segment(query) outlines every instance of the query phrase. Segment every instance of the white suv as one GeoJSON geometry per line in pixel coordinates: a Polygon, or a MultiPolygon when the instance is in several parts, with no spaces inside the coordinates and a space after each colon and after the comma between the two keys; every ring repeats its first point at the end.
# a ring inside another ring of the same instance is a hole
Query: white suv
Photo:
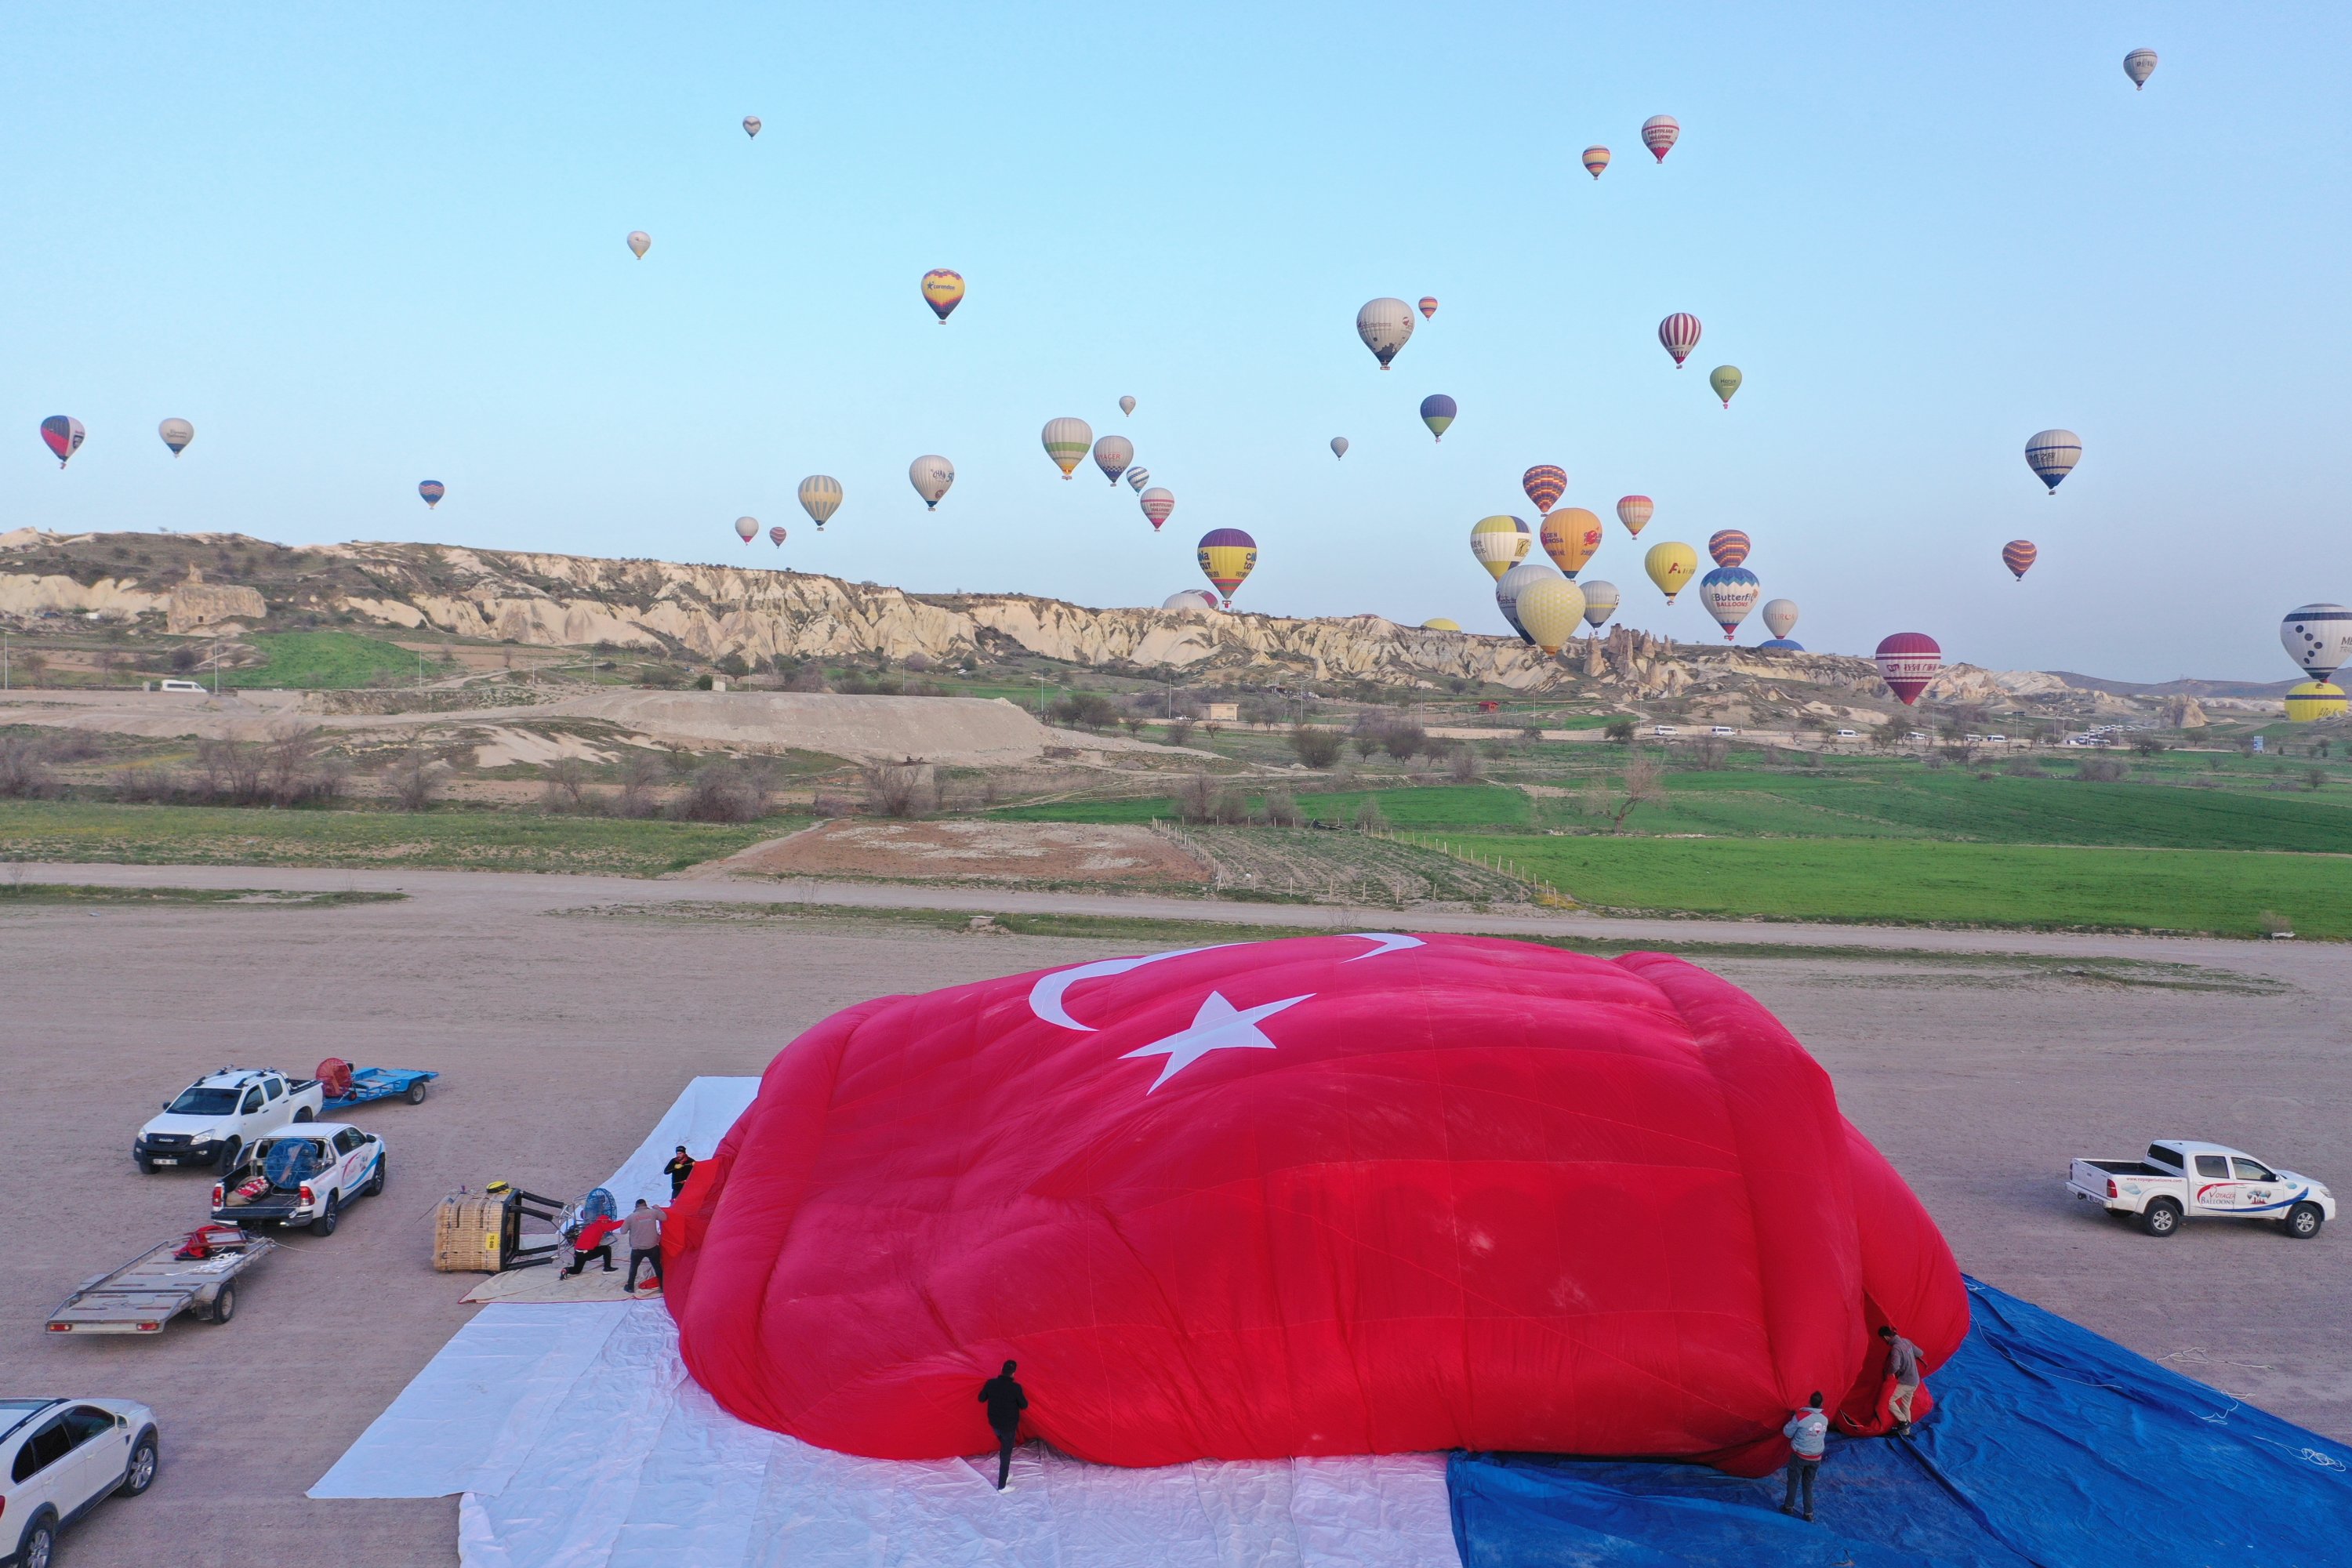
{"type": "Polygon", "coordinates": [[[109,1495],[138,1496],[151,1486],[158,1470],[158,1436],[152,1411],[137,1402],[117,1399],[0,1398],[0,1543],[13,1540],[12,1554],[4,1560],[14,1568],[51,1568],[59,1531],[89,1512],[109,1495]]]}

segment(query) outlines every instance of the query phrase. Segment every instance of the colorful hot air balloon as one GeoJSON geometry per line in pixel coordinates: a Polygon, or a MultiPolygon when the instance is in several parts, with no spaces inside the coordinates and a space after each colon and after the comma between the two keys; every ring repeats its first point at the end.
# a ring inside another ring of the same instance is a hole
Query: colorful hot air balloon
{"type": "Polygon", "coordinates": [[[1436,394],[1424,398],[1420,406],[1420,414],[1423,421],[1431,430],[1435,440],[1442,441],[1443,435],[1454,420],[1458,410],[1454,398],[1445,395],[1436,394]]]}
{"type": "Polygon", "coordinates": [[[40,422],[39,429],[42,439],[63,468],[85,439],[85,428],[79,420],[63,415],[47,416],[40,422]]]}
{"type": "Polygon", "coordinates": [[[1475,557],[1496,580],[1527,557],[1535,539],[1527,522],[1513,516],[1497,514],[1480,519],[1471,530],[1470,542],[1475,557]]]}
{"type": "Polygon", "coordinates": [[[1424,296],[1418,300],[1418,308],[1423,319],[1433,318],[1439,307],[1439,300],[1434,296],[1424,296]]]}
{"type": "Polygon", "coordinates": [[[2304,670],[2321,680],[2327,680],[2352,658],[2352,610],[2337,604],[2313,604],[2298,607],[2283,617],[2280,626],[2281,642],[2289,657],[2304,670]]]}
{"type": "Polygon", "coordinates": [[[651,237],[646,232],[641,230],[631,232],[627,237],[626,242],[629,249],[641,260],[649,249],[652,243],[651,237]]]}
{"type": "Polygon", "coordinates": [[[2012,540],[2003,546],[2000,557],[2016,579],[2021,581],[2027,572],[2034,563],[2038,555],[2037,548],[2032,542],[2022,540],[2012,540]]]}
{"type": "Polygon", "coordinates": [[[1598,180],[1611,161],[1611,152],[1606,146],[1595,145],[1586,148],[1581,156],[1582,164],[1594,180],[1598,180]]]}
{"type": "Polygon", "coordinates": [[[1223,608],[1230,610],[1232,596],[1255,566],[1257,548],[1250,534],[1238,529],[1222,528],[1203,535],[1197,545],[1197,559],[1203,574],[1223,595],[1223,608]]]}
{"type": "Polygon", "coordinates": [[[920,285],[922,297],[937,315],[940,324],[943,325],[965,295],[965,283],[961,274],[946,268],[935,268],[923,274],[920,285]]]}
{"type": "Polygon", "coordinates": [[[1697,568],[1698,554],[1686,542],[1666,542],[1653,546],[1644,556],[1644,572],[1664,595],[1670,605],[1681,589],[1688,585],[1697,568]]]}
{"type": "Polygon", "coordinates": [[[737,519],[734,525],[735,531],[745,544],[749,544],[755,539],[760,530],[759,521],[748,515],[737,519]]]}
{"type": "Polygon", "coordinates": [[[1210,591],[1194,588],[1187,588],[1166,597],[1160,606],[1163,610],[1215,612],[1219,607],[1217,595],[1210,591]]]}
{"type": "Polygon", "coordinates": [[[1041,438],[1045,451],[1060,469],[1065,479],[1070,479],[1076,465],[1086,458],[1094,439],[1090,426],[1082,419],[1066,416],[1050,419],[1043,428],[1041,438]]]}
{"type": "Polygon", "coordinates": [[[926,454],[913,460],[908,470],[910,482],[926,503],[928,510],[933,510],[954,482],[955,475],[952,464],[943,457],[926,454]]]}
{"type": "Polygon", "coordinates": [[[1140,509],[1156,532],[1172,512],[1176,502],[1172,491],[1161,487],[1154,487],[1141,492],[1139,499],[1140,509]]]}
{"type": "Polygon", "coordinates": [[[1564,574],[1572,581],[1601,543],[1603,530],[1601,519],[1590,510],[1570,506],[1549,513],[1542,520],[1538,536],[1545,553],[1564,574]]]}
{"type": "Polygon", "coordinates": [[[182,418],[173,417],[163,420],[158,427],[160,437],[175,458],[192,442],[194,433],[191,422],[182,418]]]}
{"type": "Polygon", "coordinates": [[[1579,584],[1585,596],[1584,620],[1596,631],[1610,618],[1620,605],[1620,591],[1614,584],[1604,580],[1590,580],[1579,584]]]}
{"type": "Polygon", "coordinates": [[[1383,297],[1368,301],[1359,311],[1355,324],[1360,339],[1375,356],[1383,371],[1390,368],[1391,362],[1410,338],[1414,327],[1413,310],[1400,299],[1383,297]]]}
{"type": "Polygon", "coordinates": [[[1518,596],[1517,606],[1518,618],[1528,638],[1548,657],[1553,656],[1570,640],[1582,620],[1586,607],[1585,596],[1576,584],[1562,577],[1550,577],[1528,585],[1518,596]]]}
{"type": "Polygon", "coordinates": [[[1671,115],[1654,115],[1644,121],[1641,129],[1641,138],[1645,147],[1652,151],[1656,160],[1661,163],[1677,140],[1679,133],[1679,124],[1671,115]]]}
{"type": "Polygon", "coordinates": [[[1458,623],[1447,617],[1433,617],[1423,622],[1421,629],[1443,632],[1459,633],[1462,629],[1458,623]]]}
{"type": "Polygon", "coordinates": [[[1531,643],[1533,639],[1521,618],[1517,608],[1520,597],[1530,586],[1544,581],[1563,581],[1547,563],[1531,560],[1512,567],[1497,580],[1496,594],[1498,609],[1516,635],[1531,643]]]}
{"type": "Polygon", "coordinates": [[[2029,465],[2052,493],[2079,461],[2082,447],[2080,437],[2069,430],[2053,428],[2038,432],[2026,443],[2025,455],[2029,465]]]}
{"type": "Polygon", "coordinates": [[[1699,584],[1699,598],[1704,608],[1723,628],[1727,641],[1735,640],[1737,628],[1753,608],[1760,595],[1760,583],[1754,574],[1739,566],[1721,566],[1706,574],[1699,584]]]}
{"type": "Polygon", "coordinates": [[[1093,456],[1097,467],[1105,472],[1110,484],[1115,488],[1122,473],[1131,463],[1134,454],[1132,442],[1124,437],[1113,435],[1104,437],[1094,443],[1093,456]]]}
{"type": "Polygon", "coordinates": [[[1769,601],[1762,607],[1762,619],[1775,639],[1786,639],[1800,617],[1799,606],[1794,601],[1782,597],[1769,601]]]}
{"type": "Polygon", "coordinates": [[[781,524],[771,528],[768,531],[768,536],[774,546],[781,548],[786,541],[788,534],[786,528],[781,524]]]}
{"type": "Polygon", "coordinates": [[[1118,400],[1118,404],[1123,415],[1131,416],[1137,405],[1137,399],[1130,395],[1121,396],[1118,400]]]}
{"type": "MultiPolygon", "coordinates": [[[[844,489],[838,480],[829,476],[813,474],[800,482],[797,493],[799,500],[820,531],[844,500],[844,489]]],[[[948,477],[951,482],[953,473],[950,470],[948,477]]]]}
{"type": "Polygon", "coordinates": [[[1343,458],[1349,447],[1349,442],[1346,437],[1336,437],[1331,439],[1329,446],[1335,457],[1335,460],[1343,458]]]}
{"type": "Polygon", "coordinates": [[[1616,514],[1631,536],[1637,537],[1654,514],[1654,501],[1645,495],[1633,494],[1621,497],[1616,505],[1616,514]]]}
{"type": "Polygon", "coordinates": [[[1672,357],[1677,368],[1681,367],[1701,335],[1702,328],[1698,319],[1687,312],[1676,312],[1664,319],[1658,328],[1659,340],[1672,357]]]}
{"type": "Polygon", "coordinates": [[[1716,367],[1709,374],[1709,386],[1721,400],[1724,407],[1727,409],[1731,398],[1742,384],[1742,374],[1738,367],[1727,364],[1716,367]]]}
{"type": "Polygon", "coordinates": [[[1523,489],[1540,513],[1549,513],[1564,492],[1568,480],[1565,469],[1556,465],[1544,464],[1532,467],[1523,474],[1523,489]]]}
{"type": "Polygon", "coordinates": [[[762,121],[759,117],[747,115],[741,122],[742,128],[749,138],[756,138],[762,127],[762,121]]]}
{"type": "Polygon", "coordinates": [[[1150,469],[1138,466],[1130,466],[1126,472],[1125,478],[1134,490],[1139,493],[1146,486],[1150,479],[1150,469]]]}
{"type": "Polygon", "coordinates": [[[2291,722],[2306,723],[2342,716],[2347,711],[2347,694],[2343,689],[2326,681],[2314,680],[2295,684],[2284,695],[2285,715],[2291,722]]]}
{"type": "Polygon", "coordinates": [[[1910,707],[1941,670],[1942,661],[1940,647],[1932,638],[1918,633],[1901,633],[1887,637],[1878,645],[1874,657],[1885,682],[1902,703],[1910,707]]]}
{"type": "Polygon", "coordinates": [[[1711,534],[1707,545],[1707,552],[1717,567],[1737,567],[1742,564],[1750,552],[1751,542],[1746,532],[1737,530],[1723,530],[1711,534]]]}
{"type": "Polygon", "coordinates": [[[2158,63],[2158,57],[2156,51],[2143,47],[2130,50],[2124,58],[2123,68],[2135,86],[2136,90],[2144,89],[2145,83],[2151,77],[2158,63]]]}
{"type": "Polygon", "coordinates": [[[417,487],[418,492],[430,510],[437,508],[437,503],[446,494],[446,487],[441,481],[428,479],[420,482],[417,487]]]}

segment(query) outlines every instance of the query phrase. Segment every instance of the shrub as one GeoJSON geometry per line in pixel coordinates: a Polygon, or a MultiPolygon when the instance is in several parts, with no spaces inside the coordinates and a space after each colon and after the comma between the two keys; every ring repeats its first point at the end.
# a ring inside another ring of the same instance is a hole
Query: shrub
{"type": "Polygon", "coordinates": [[[56,785],[48,766],[45,748],[33,739],[19,737],[0,738],[0,797],[19,798],[40,798],[51,793],[56,785]]]}
{"type": "Polygon", "coordinates": [[[1092,691],[1068,693],[1055,700],[1048,708],[1048,717],[1056,723],[1097,731],[1116,725],[1119,716],[1115,703],[1103,693],[1092,691]]]}
{"type": "Polygon", "coordinates": [[[1428,742],[1425,731],[1418,725],[1407,721],[1393,725],[1383,731],[1380,738],[1380,745],[1400,763],[1408,762],[1414,755],[1427,749],[1428,742]]]}
{"type": "Polygon", "coordinates": [[[1335,731],[1302,724],[1293,727],[1289,742],[1301,763],[1311,769],[1327,770],[1338,763],[1342,748],[1342,738],[1335,731]]]}
{"type": "Polygon", "coordinates": [[[1292,793],[1286,789],[1274,788],[1268,790],[1265,797],[1263,817],[1267,826],[1280,827],[1297,827],[1301,820],[1299,809],[1292,793]]]}
{"type": "Polygon", "coordinates": [[[429,751],[420,747],[406,752],[393,764],[388,778],[395,803],[401,810],[415,812],[425,810],[446,784],[448,769],[429,751]]]}
{"type": "Polygon", "coordinates": [[[1353,822],[1358,830],[1375,831],[1386,827],[1387,822],[1376,796],[1368,795],[1360,805],[1354,816],[1353,822]]]}
{"type": "Polygon", "coordinates": [[[202,657],[194,647],[184,645],[173,649],[169,657],[169,667],[176,672],[184,673],[196,667],[202,660],[202,657]]]}
{"type": "Polygon", "coordinates": [[[541,809],[551,814],[582,814],[594,811],[599,804],[585,792],[591,773],[587,765],[581,758],[565,756],[555,759],[545,770],[545,784],[542,794],[541,809]]]}
{"type": "Polygon", "coordinates": [[[693,683],[694,689],[704,691],[713,690],[715,683],[713,675],[707,672],[696,678],[693,683]]]}
{"type": "Polygon", "coordinates": [[[2127,765],[2119,759],[2105,757],[2093,757],[2079,760],[2076,765],[2076,776],[2078,780],[2089,782],[2116,782],[2125,777],[2128,771],[2127,765]]]}
{"type": "Polygon", "coordinates": [[[1471,748],[1465,745],[1457,745],[1453,751],[1449,759],[1450,776],[1456,783],[1467,784],[1475,781],[1481,775],[1477,757],[1471,748]]]}
{"type": "Polygon", "coordinates": [[[1187,778],[1179,790],[1176,798],[1178,812],[1182,820],[1189,823],[1205,823],[1213,819],[1217,793],[1214,782],[1206,773],[1195,773],[1187,778]]]}
{"type": "Polygon", "coordinates": [[[828,690],[823,668],[814,663],[803,664],[791,678],[787,689],[797,692],[821,693],[828,690]]]}
{"type": "Polygon", "coordinates": [[[1185,746],[1189,742],[1195,721],[1189,716],[1180,714],[1167,723],[1167,741],[1169,744],[1180,747],[1185,746]]]}
{"type": "Polygon", "coordinates": [[[118,775],[115,792],[118,800],[129,803],[156,804],[171,802],[180,797],[182,786],[177,775],[163,766],[144,765],[127,769],[118,775]]]}
{"type": "Polygon", "coordinates": [[[2029,756],[2013,759],[2007,763],[2002,771],[2011,777],[2042,778],[2048,776],[2040,760],[2029,756]]]}
{"type": "Polygon", "coordinates": [[[654,752],[639,750],[631,752],[622,765],[620,791],[605,802],[606,810],[613,816],[633,819],[652,816],[659,807],[654,791],[663,783],[667,770],[662,758],[654,752]]]}
{"type": "Polygon", "coordinates": [[[717,667],[719,671],[731,677],[741,678],[751,675],[751,667],[740,653],[730,653],[719,659],[717,667]]]}
{"type": "Polygon", "coordinates": [[[1631,744],[1635,735],[1635,722],[1628,717],[1611,720],[1604,727],[1603,733],[1607,742],[1621,744],[1631,744]]]}
{"type": "Polygon", "coordinates": [[[871,764],[862,771],[869,812],[895,818],[912,818],[931,810],[937,803],[926,766],[910,761],[906,763],[871,764]]]}
{"type": "Polygon", "coordinates": [[[672,815],[681,819],[699,822],[737,824],[753,821],[765,815],[771,799],[764,780],[746,766],[730,759],[720,759],[699,767],[689,779],[684,795],[672,805],[672,815]]]}

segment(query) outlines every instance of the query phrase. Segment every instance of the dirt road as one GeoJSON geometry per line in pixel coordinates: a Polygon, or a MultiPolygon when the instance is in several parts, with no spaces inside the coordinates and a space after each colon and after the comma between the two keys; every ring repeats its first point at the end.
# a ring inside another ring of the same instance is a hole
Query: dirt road
{"type": "MultiPolygon", "coordinates": [[[[309,1502],[300,1494],[475,1309],[458,1303],[472,1279],[429,1272],[429,1212],[443,1193],[500,1175],[539,1191],[572,1194],[609,1173],[692,1075],[757,1072],[796,1031],[841,1005],[909,984],[944,984],[1114,952],[1106,942],[949,934],[863,921],[824,925],[660,917],[664,900],[1034,908],[1328,924],[1344,910],[898,887],[77,866],[27,879],[248,887],[403,888],[404,902],[331,908],[0,909],[0,1052],[12,1069],[0,1106],[0,1190],[18,1195],[9,1267],[0,1272],[0,1389],[130,1394],[157,1406],[166,1433],[164,1476],[145,1500],[110,1502],[67,1539],[64,1562],[241,1565],[454,1562],[455,1501],[309,1502]],[[175,1324],[160,1341],[61,1341],[40,1331],[44,1314],[77,1280],[200,1218],[207,1177],[135,1173],[127,1155],[132,1129],[195,1073],[235,1060],[304,1070],[327,1055],[444,1072],[428,1103],[361,1113],[392,1146],[391,1191],[353,1209],[332,1238],[299,1237],[245,1283],[233,1325],[175,1324]],[[656,907],[652,917],[599,918],[564,911],[614,902],[656,907]]],[[[1596,935],[1790,942],[1788,953],[1714,962],[1780,1013],[1832,1071],[1845,1109],[1912,1180],[1969,1269],[2183,1370],[2338,1437],[2352,1437],[2352,1373],[2344,1363],[2341,1303],[2352,1293],[2352,1221],[2305,1245],[2253,1226],[2202,1225],[2162,1244],[2095,1217],[2062,1194],[2067,1156],[2128,1152],[2163,1133],[2218,1137],[2352,1186],[2352,951],[2328,947],[1565,918],[1535,923],[1596,935]],[[2205,966],[2189,984],[2011,973],[1927,959],[1824,958],[1822,944],[2158,958],[2205,966]]],[[[1500,931],[1508,921],[1466,915],[1410,924],[1500,931]]],[[[1364,910],[1351,923],[1376,930],[1398,918],[1364,910]]]]}

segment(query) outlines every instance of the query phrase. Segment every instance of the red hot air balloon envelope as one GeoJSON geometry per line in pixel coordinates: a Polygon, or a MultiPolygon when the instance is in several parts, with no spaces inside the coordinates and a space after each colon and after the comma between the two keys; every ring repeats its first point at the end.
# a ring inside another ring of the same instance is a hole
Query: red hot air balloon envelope
{"type": "Polygon", "coordinates": [[[69,416],[58,415],[44,417],[39,427],[42,439],[51,453],[58,458],[62,469],[85,439],[85,430],[80,421],[69,416]]]}
{"type": "Polygon", "coordinates": [[[1893,1321],[1938,1365],[1967,1332],[1968,1300],[1949,1248],[1901,1177],[1841,1114],[1828,1075],[1753,997],[1688,962],[1651,952],[1602,960],[1499,939],[1368,933],[1305,937],[1115,959],[853,1006],[797,1038],[768,1067],[757,1099],[672,1207],[665,1236],[667,1297],[692,1375],[736,1416],[837,1451],[892,1459],[943,1458],[994,1447],[974,1390],[1008,1358],[1018,1360],[1036,1435],[1080,1459],[1120,1466],[1453,1448],[1692,1457],[1752,1476],[1782,1462],[1787,1413],[1822,1388],[1846,1429],[1885,1430],[1875,1327],[1893,1321]]]}
{"type": "Polygon", "coordinates": [[[1523,489],[1539,512],[1548,514],[1563,495],[1568,480],[1567,472],[1559,466],[1545,464],[1530,468],[1523,476],[1523,489]]]}
{"type": "Polygon", "coordinates": [[[1943,667],[1940,647],[1932,638],[1919,633],[1901,633],[1885,637],[1877,647],[1874,657],[1885,684],[1906,707],[1913,704],[1943,667]]]}
{"type": "Polygon", "coordinates": [[[1687,312],[1676,312],[1664,319],[1657,329],[1659,339],[1679,370],[1700,339],[1702,328],[1698,319],[1687,312]]]}

